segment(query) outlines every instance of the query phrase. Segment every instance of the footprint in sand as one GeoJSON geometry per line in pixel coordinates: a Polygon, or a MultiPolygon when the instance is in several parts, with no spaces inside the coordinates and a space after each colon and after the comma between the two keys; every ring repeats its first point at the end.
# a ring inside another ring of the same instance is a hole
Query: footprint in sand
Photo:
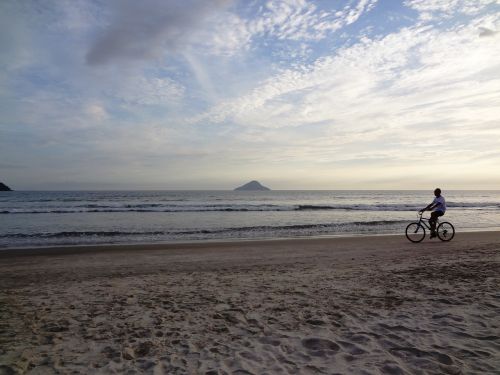
{"type": "Polygon", "coordinates": [[[390,351],[400,357],[404,357],[413,356],[421,358],[433,358],[441,364],[450,366],[454,364],[453,359],[449,355],[436,351],[424,351],[417,348],[411,347],[399,347],[397,348],[391,348],[390,351]]]}
{"type": "Polygon", "coordinates": [[[317,326],[321,326],[326,324],[326,322],[320,319],[309,319],[305,322],[311,325],[317,326]]]}
{"type": "Polygon", "coordinates": [[[322,351],[326,350],[331,351],[336,351],[340,350],[340,346],[334,342],[327,339],[317,338],[308,338],[302,340],[302,345],[307,349],[313,351],[322,351]]]}
{"type": "Polygon", "coordinates": [[[265,344],[275,346],[279,346],[281,342],[279,341],[281,340],[271,338],[266,336],[259,339],[259,341],[263,344],[265,344]]]}
{"type": "Polygon", "coordinates": [[[386,363],[381,369],[381,370],[383,374],[394,375],[404,375],[405,372],[396,364],[390,363],[386,363]]]}
{"type": "Polygon", "coordinates": [[[342,346],[343,350],[347,351],[349,354],[354,355],[360,355],[366,353],[366,351],[361,348],[353,343],[348,342],[344,341],[339,341],[339,344],[342,346]]]}

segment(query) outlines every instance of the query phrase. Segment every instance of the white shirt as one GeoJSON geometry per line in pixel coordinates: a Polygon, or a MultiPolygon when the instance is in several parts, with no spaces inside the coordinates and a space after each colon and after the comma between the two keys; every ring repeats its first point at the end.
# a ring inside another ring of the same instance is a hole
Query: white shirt
{"type": "Polygon", "coordinates": [[[438,196],[440,197],[435,197],[432,203],[433,205],[437,204],[437,206],[433,208],[433,212],[436,211],[441,211],[444,213],[446,210],[446,204],[445,200],[443,196],[438,196]]]}

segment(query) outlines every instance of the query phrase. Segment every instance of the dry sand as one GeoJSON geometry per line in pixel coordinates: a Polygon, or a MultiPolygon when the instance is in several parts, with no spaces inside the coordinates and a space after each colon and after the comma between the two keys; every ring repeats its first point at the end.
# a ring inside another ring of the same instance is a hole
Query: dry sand
{"type": "Polygon", "coordinates": [[[21,373],[39,374],[68,373],[249,374],[500,374],[500,232],[458,234],[449,244],[427,239],[421,244],[411,244],[403,236],[393,236],[171,245],[155,245],[1,251],[0,256],[0,374],[21,373]]]}

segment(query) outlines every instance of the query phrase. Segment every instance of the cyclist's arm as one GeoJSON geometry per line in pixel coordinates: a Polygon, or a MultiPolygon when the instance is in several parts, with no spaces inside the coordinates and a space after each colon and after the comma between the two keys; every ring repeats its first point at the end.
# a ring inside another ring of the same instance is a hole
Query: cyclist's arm
{"type": "Polygon", "coordinates": [[[428,210],[432,210],[433,209],[441,203],[437,203],[435,204],[432,203],[430,204],[418,212],[423,212],[428,210]]]}
{"type": "Polygon", "coordinates": [[[432,203],[428,205],[428,206],[421,210],[421,212],[423,212],[427,210],[432,210],[437,207],[442,205],[442,203],[441,202],[437,202],[434,204],[432,203]]]}

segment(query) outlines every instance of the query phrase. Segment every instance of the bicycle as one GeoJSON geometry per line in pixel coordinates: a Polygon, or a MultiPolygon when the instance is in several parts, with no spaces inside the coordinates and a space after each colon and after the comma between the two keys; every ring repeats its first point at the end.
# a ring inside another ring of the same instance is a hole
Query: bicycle
{"type": "MultiPolygon", "coordinates": [[[[405,234],[409,241],[416,243],[421,242],[425,238],[426,234],[425,228],[431,230],[430,224],[429,222],[430,218],[422,218],[423,213],[419,212],[417,215],[419,218],[418,222],[414,222],[409,224],[406,228],[405,234]]],[[[436,223],[436,227],[437,237],[442,241],[449,241],[454,238],[455,232],[454,226],[448,222],[440,222],[438,217],[436,223]]]]}

